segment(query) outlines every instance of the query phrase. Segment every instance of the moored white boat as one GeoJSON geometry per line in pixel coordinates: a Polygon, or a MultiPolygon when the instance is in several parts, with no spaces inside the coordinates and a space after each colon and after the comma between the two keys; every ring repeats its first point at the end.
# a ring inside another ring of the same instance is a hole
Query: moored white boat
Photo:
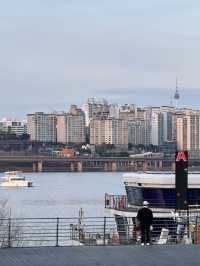
{"type": "Polygon", "coordinates": [[[24,176],[20,175],[22,174],[22,172],[16,171],[11,171],[9,172],[5,172],[5,177],[3,177],[3,180],[1,184],[0,185],[2,187],[32,187],[33,185],[31,181],[27,181],[24,176]]]}

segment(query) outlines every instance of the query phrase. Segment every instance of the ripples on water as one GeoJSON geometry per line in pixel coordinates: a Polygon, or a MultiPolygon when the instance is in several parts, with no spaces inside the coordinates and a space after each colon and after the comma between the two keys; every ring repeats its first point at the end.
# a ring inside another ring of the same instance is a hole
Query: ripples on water
{"type": "Polygon", "coordinates": [[[104,196],[106,192],[116,194],[125,193],[122,178],[122,173],[26,173],[25,177],[33,182],[34,187],[30,188],[0,188],[0,200],[8,200],[8,204],[11,209],[12,216],[19,217],[76,217],[80,208],[83,208],[85,216],[104,216],[104,196]]]}

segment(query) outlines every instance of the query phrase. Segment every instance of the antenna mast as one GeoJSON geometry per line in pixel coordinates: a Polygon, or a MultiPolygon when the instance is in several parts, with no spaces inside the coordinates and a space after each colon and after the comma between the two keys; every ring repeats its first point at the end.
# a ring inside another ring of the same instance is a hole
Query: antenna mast
{"type": "Polygon", "coordinates": [[[175,106],[176,110],[178,108],[179,98],[180,100],[180,95],[178,89],[178,80],[176,76],[176,87],[174,97],[175,102],[175,106]]]}

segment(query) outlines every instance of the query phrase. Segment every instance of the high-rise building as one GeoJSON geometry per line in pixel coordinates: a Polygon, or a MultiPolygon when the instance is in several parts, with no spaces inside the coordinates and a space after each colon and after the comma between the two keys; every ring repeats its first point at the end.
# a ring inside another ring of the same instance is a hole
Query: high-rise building
{"type": "Polygon", "coordinates": [[[100,114],[105,115],[105,113],[108,117],[109,113],[109,107],[108,103],[105,99],[101,98],[90,97],[87,101],[82,107],[82,111],[83,110],[85,114],[86,126],[89,126],[90,121],[94,115],[100,114]]]}
{"type": "Polygon", "coordinates": [[[95,144],[93,145],[102,144],[106,144],[123,145],[127,145],[128,143],[128,122],[121,119],[107,118],[100,117],[96,117],[91,120],[90,127],[90,144],[95,144]]]}
{"type": "Polygon", "coordinates": [[[109,118],[105,120],[105,142],[106,144],[123,145],[127,145],[128,143],[128,122],[124,120],[120,119],[117,119],[109,118]]]}
{"type": "Polygon", "coordinates": [[[136,109],[134,105],[130,105],[126,104],[122,106],[121,105],[119,112],[119,118],[127,121],[135,121],[137,117],[137,113],[136,109]]]}
{"type": "Polygon", "coordinates": [[[110,105],[109,106],[109,117],[110,117],[114,118],[119,119],[120,106],[119,108],[118,104],[112,104],[110,105]]]}
{"type": "Polygon", "coordinates": [[[17,135],[18,136],[22,135],[27,133],[27,122],[25,121],[21,121],[17,119],[2,119],[0,122],[0,131],[9,133],[13,133],[17,135]]]}
{"type": "Polygon", "coordinates": [[[56,142],[56,115],[54,114],[49,114],[41,112],[35,112],[37,113],[29,114],[27,116],[27,131],[30,136],[30,138],[32,141],[43,142],[56,142]]]}
{"type": "Polygon", "coordinates": [[[177,118],[176,137],[177,143],[177,147],[180,149],[185,149],[189,151],[195,151],[200,150],[200,111],[196,111],[187,109],[182,111],[184,112],[183,113],[178,115],[177,118]]]}
{"type": "Polygon", "coordinates": [[[145,144],[146,122],[145,124],[146,109],[135,107],[135,105],[129,105],[127,104],[120,107],[119,116],[119,118],[128,122],[128,142],[134,145],[141,144],[145,144]]]}
{"type": "Polygon", "coordinates": [[[101,117],[98,117],[91,119],[90,124],[90,144],[97,145],[99,145],[105,143],[105,124],[106,118],[101,117]]]}
{"type": "Polygon", "coordinates": [[[128,121],[128,143],[130,143],[134,145],[143,144],[145,143],[145,121],[143,120],[138,120],[136,121],[128,121]]]}
{"type": "Polygon", "coordinates": [[[163,124],[163,140],[164,142],[173,141],[175,140],[175,114],[171,112],[162,112],[163,124]]]}
{"type": "Polygon", "coordinates": [[[152,119],[151,123],[152,127],[151,132],[151,144],[154,145],[158,146],[162,144],[163,142],[163,124],[162,113],[152,110],[152,119]]]}
{"type": "Polygon", "coordinates": [[[72,143],[79,144],[84,143],[86,142],[85,121],[85,117],[84,112],[75,105],[71,105],[71,106],[68,113],[64,113],[59,115],[57,115],[57,142],[62,143],[72,143]]]}
{"type": "Polygon", "coordinates": [[[163,106],[161,107],[152,107],[146,108],[146,112],[144,113],[145,129],[145,145],[149,145],[150,144],[158,146],[163,145],[164,142],[174,142],[176,137],[176,122],[175,109],[172,107],[163,106]]]}

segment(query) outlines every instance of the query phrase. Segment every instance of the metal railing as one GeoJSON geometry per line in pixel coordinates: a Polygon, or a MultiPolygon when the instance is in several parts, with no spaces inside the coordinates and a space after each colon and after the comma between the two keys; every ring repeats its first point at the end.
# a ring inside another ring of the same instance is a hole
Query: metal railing
{"type": "Polygon", "coordinates": [[[126,195],[115,195],[105,194],[105,208],[111,209],[115,209],[122,210],[128,208],[128,204],[127,197],[126,195]]]}
{"type": "MultiPolygon", "coordinates": [[[[135,218],[120,217],[88,217],[80,219],[81,218],[32,218],[16,219],[12,218],[4,219],[0,219],[0,247],[23,247],[46,246],[57,246],[98,245],[109,245],[132,244],[139,244],[141,240],[141,235],[140,228],[135,218]]],[[[187,242],[200,244],[200,217],[197,216],[188,223],[187,217],[182,217],[165,219],[157,218],[153,220],[153,229],[151,232],[151,240],[153,244],[172,244],[187,243],[187,242]]]]}
{"type": "Polygon", "coordinates": [[[4,219],[0,219],[0,247],[17,247],[40,246],[69,246],[85,244],[88,245],[93,245],[97,243],[96,239],[102,239],[98,241],[102,243],[107,242],[106,238],[109,238],[114,231],[116,231],[116,224],[114,218],[106,217],[95,217],[89,218],[79,219],[81,218],[30,218],[16,219],[12,218],[4,219]]]}

